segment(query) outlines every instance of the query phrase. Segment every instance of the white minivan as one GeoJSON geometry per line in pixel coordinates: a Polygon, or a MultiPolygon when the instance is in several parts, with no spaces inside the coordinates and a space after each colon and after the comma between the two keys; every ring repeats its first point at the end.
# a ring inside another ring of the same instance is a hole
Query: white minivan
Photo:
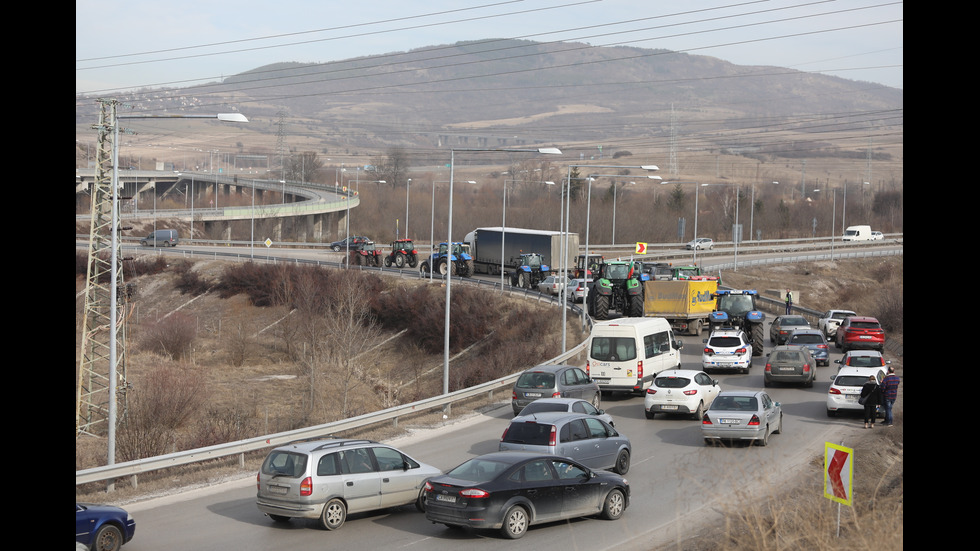
{"type": "Polygon", "coordinates": [[[858,225],[846,227],[842,237],[842,241],[860,241],[873,240],[872,231],[869,225],[858,225]]]}
{"type": "Polygon", "coordinates": [[[675,339],[669,322],[663,318],[620,318],[595,323],[589,341],[586,369],[591,379],[595,381],[603,392],[613,391],[643,393],[651,384],[657,374],[667,369],[681,369],[680,353],[683,343],[675,339]]]}

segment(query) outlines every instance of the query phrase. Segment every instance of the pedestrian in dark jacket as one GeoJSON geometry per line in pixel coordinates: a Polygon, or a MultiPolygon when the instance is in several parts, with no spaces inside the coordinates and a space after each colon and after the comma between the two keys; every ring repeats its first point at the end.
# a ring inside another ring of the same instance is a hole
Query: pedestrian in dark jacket
{"type": "Polygon", "coordinates": [[[863,386],[860,396],[863,401],[864,409],[864,416],[865,428],[874,428],[874,424],[877,414],[877,407],[881,404],[882,396],[881,388],[873,374],[863,386]]]}
{"type": "Polygon", "coordinates": [[[883,403],[885,410],[885,426],[893,426],[893,410],[894,404],[897,398],[898,390],[900,383],[900,379],[895,372],[894,367],[889,366],[887,375],[882,381],[883,403]]]}

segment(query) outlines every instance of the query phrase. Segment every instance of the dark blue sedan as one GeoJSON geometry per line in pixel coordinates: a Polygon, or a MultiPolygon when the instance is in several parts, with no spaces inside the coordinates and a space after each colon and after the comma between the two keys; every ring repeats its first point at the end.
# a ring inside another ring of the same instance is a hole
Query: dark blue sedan
{"type": "Polygon", "coordinates": [[[133,538],[135,531],[135,521],[129,513],[121,508],[112,506],[83,503],[76,503],[76,542],[84,545],[89,549],[95,551],[118,551],[123,544],[128,542],[133,538]]]}

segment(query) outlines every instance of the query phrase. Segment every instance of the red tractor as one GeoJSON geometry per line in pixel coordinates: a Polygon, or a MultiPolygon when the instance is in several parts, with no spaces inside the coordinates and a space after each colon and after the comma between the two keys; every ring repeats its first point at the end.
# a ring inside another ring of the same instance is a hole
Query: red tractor
{"type": "Polygon", "coordinates": [[[418,263],[418,257],[417,252],[411,239],[399,239],[391,243],[392,252],[384,257],[384,267],[390,267],[393,265],[399,268],[403,268],[406,264],[411,268],[415,268],[418,263]]]}
{"type": "Polygon", "coordinates": [[[382,255],[381,251],[377,250],[374,242],[369,241],[362,244],[360,250],[351,250],[349,262],[353,265],[357,265],[381,267],[382,263],[382,255]]]}

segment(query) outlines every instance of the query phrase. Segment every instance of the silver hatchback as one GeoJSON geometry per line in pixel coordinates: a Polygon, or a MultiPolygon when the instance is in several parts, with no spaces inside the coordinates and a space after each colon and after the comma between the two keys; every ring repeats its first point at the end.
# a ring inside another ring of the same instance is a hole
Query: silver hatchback
{"type": "Polygon", "coordinates": [[[499,451],[524,451],[542,453],[571,458],[591,468],[612,470],[621,475],[626,474],[630,467],[631,445],[629,439],[607,423],[592,415],[562,412],[544,412],[514,418],[503,434],[498,447],[499,451]]]}
{"type": "Polygon", "coordinates": [[[590,401],[595,408],[599,409],[601,392],[597,383],[591,379],[587,373],[579,367],[566,365],[542,365],[527,370],[520,375],[513,388],[512,397],[512,407],[515,416],[520,414],[521,410],[533,401],[542,398],[575,398],[590,401]]]}
{"type": "Polygon", "coordinates": [[[441,475],[440,469],[417,461],[393,447],[369,440],[331,439],[283,445],[272,450],[264,461],[257,476],[257,508],[276,522],[286,522],[295,517],[317,519],[326,530],[338,530],[344,523],[348,514],[401,506],[414,503],[419,510],[423,510],[425,482],[431,477],[441,475]]]}

